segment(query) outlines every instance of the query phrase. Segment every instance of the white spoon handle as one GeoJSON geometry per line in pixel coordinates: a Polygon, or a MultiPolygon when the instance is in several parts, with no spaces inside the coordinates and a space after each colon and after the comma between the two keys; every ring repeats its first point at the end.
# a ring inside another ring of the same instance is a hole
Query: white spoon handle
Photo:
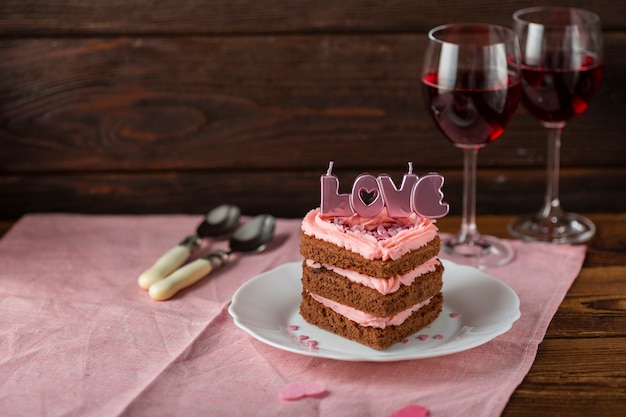
{"type": "Polygon", "coordinates": [[[155,283],[149,289],[149,294],[154,300],[161,301],[169,299],[179,291],[195,283],[207,275],[212,271],[222,266],[228,260],[230,253],[223,250],[217,250],[212,253],[204,257],[195,260],[179,269],[162,280],[155,283]]]}
{"type": "Polygon", "coordinates": [[[140,275],[138,279],[139,286],[144,289],[149,289],[151,285],[163,279],[174,271],[187,260],[194,248],[198,246],[198,238],[194,236],[189,236],[182,242],[168,251],[163,255],[147,270],[140,275]]]}
{"type": "Polygon", "coordinates": [[[164,279],[157,282],[149,288],[149,294],[152,299],[159,301],[167,300],[173,296],[179,291],[195,283],[208,274],[214,269],[212,263],[208,260],[204,258],[199,258],[179,269],[164,279]]]}

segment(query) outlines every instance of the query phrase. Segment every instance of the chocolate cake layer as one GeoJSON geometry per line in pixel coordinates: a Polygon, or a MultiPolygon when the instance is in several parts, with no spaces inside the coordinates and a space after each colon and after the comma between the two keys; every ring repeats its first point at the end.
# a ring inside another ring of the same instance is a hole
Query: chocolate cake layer
{"type": "Polygon", "coordinates": [[[304,261],[302,281],[303,287],[313,293],[323,297],[371,314],[381,317],[391,316],[423,301],[441,292],[442,286],[443,265],[438,265],[436,270],[417,277],[411,285],[401,285],[396,292],[384,295],[374,289],[352,281],[345,277],[323,267],[319,268],[308,267],[304,261]]]}
{"type": "Polygon", "coordinates": [[[300,252],[306,259],[310,259],[323,264],[331,264],[342,268],[356,271],[373,277],[386,278],[406,273],[430,259],[438,255],[440,247],[440,240],[438,236],[432,239],[429,243],[422,247],[411,251],[405,254],[400,258],[396,260],[369,260],[354,252],[308,235],[301,233],[301,237],[300,252]]]}
{"type": "Polygon", "coordinates": [[[388,326],[383,329],[372,327],[361,326],[355,322],[339,314],[313,299],[306,290],[303,290],[300,314],[309,323],[344,337],[379,350],[383,350],[407,337],[432,323],[438,316],[442,310],[443,298],[441,293],[433,297],[430,303],[412,314],[405,322],[397,326],[388,326]]]}

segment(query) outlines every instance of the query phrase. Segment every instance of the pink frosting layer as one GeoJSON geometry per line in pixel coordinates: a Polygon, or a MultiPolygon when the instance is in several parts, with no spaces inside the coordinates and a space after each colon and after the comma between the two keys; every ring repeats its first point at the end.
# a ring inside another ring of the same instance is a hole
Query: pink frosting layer
{"type": "Polygon", "coordinates": [[[370,314],[336,302],[325,298],[313,293],[309,293],[313,299],[319,302],[327,307],[364,327],[372,327],[384,329],[387,326],[396,326],[401,324],[416,311],[430,303],[431,298],[428,299],[390,317],[378,317],[370,314]]]}
{"type": "Polygon", "coordinates": [[[302,231],[306,234],[347,249],[368,259],[396,260],[406,253],[425,245],[436,236],[438,231],[434,219],[426,218],[413,214],[409,217],[396,219],[388,216],[386,210],[373,218],[363,218],[357,215],[341,218],[323,218],[320,214],[320,208],[309,211],[302,221],[302,231]]]}
{"type": "Polygon", "coordinates": [[[392,277],[386,279],[373,277],[353,271],[326,264],[321,264],[311,260],[306,260],[306,264],[310,267],[317,268],[323,267],[349,279],[350,281],[361,284],[374,289],[384,295],[392,293],[396,291],[403,285],[411,285],[416,278],[426,273],[434,271],[440,263],[438,259],[432,258],[415,269],[405,274],[392,277]]]}

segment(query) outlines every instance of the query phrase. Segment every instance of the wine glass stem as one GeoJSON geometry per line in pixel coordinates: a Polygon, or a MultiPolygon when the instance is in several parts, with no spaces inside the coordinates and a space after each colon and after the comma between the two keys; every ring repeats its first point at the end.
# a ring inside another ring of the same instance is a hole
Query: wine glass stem
{"type": "Polygon", "coordinates": [[[559,197],[559,184],[560,154],[562,126],[548,127],[547,156],[547,184],[544,204],[539,214],[542,219],[556,220],[562,213],[559,197]]]}
{"type": "Polygon", "coordinates": [[[476,241],[479,235],[476,223],[476,172],[478,148],[463,148],[464,158],[463,193],[463,206],[462,221],[460,229],[457,235],[458,243],[470,243],[476,241]]]}

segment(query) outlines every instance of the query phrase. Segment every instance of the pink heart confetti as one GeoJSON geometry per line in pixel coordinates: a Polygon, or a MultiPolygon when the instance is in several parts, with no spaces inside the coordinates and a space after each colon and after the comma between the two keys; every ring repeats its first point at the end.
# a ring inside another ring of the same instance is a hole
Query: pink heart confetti
{"type": "Polygon", "coordinates": [[[326,388],[321,385],[316,383],[298,382],[292,382],[287,385],[280,390],[279,395],[282,400],[289,401],[298,400],[304,397],[318,397],[326,392],[326,388]]]}
{"type": "Polygon", "coordinates": [[[398,410],[393,413],[390,417],[428,417],[429,413],[428,409],[418,404],[413,404],[415,405],[410,405],[398,410]]]}

